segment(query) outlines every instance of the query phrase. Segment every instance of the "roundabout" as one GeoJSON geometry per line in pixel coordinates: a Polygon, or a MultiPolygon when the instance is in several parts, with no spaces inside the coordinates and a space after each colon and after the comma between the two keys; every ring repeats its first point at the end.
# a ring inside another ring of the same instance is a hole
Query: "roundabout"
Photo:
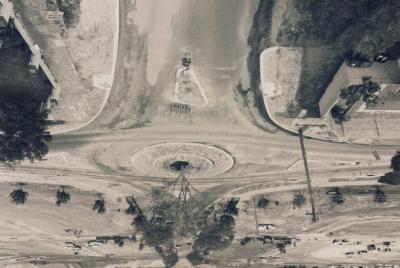
{"type": "Polygon", "coordinates": [[[130,160],[134,168],[144,175],[169,178],[177,176],[182,168],[185,170],[185,174],[193,178],[198,178],[215,176],[227,172],[233,167],[235,162],[232,156],[226,151],[215,146],[201,143],[160,143],[147,146],[139,149],[131,155],[130,160]]]}

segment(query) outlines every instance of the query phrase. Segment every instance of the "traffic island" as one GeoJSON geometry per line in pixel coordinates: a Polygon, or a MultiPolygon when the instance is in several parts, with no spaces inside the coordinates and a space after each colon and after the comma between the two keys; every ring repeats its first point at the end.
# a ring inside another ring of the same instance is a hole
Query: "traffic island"
{"type": "Polygon", "coordinates": [[[212,145],[197,143],[160,143],[143,147],[132,154],[130,159],[132,164],[141,174],[150,176],[168,178],[175,178],[184,168],[185,174],[193,178],[209,178],[229,171],[234,165],[234,159],[228,152],[212,145]]]}

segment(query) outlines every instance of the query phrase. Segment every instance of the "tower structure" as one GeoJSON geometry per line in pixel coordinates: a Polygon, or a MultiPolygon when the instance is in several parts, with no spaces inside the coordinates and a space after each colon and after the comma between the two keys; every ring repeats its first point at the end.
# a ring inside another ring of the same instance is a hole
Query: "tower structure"
{"type": "Polygon", "coordinates": [[[198,203],[196,199],[193,196],[194,192],[200,192],[192,186],[186,176],[184,172],[186,165],[183,164],[179,166],[179,176],[170,184],[166,191],[172,196],[173,200],[175,217],[176,217],[176,221],[180,221],[184,223],[185,232],[189,226],[190,219],[191,219],[194,212],[194,204],[198,203]]]}

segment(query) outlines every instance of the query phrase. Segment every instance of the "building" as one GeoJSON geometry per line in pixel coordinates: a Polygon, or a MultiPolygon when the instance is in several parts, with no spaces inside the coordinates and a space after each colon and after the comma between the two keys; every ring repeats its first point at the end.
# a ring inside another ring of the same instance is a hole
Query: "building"
{"type": "Polygon", "coordinates": [[[390,60],[384,63],[380,63],[374,62],[370,67],[350,67],[344,62],[340,67],[319,102],[320,115],[324,119],[329,118],[331,109],[333,108],[338,101],[342,89],[349,87],[347,86],[362,84],[365,77],[366,78],[371,78],[372,81],[381,85],[381,92],[386,87],[390,86],[392,88],[397,85],[400,89],[400,71],[399,62],[392,60],[390,60]]]}
{"type": "Polygon", "coordinates": [[[13,6],[11,0],[0,0],[0,27],[6,27],[8,24],[10,17],[12,17],[13,13],[13,6]]]}

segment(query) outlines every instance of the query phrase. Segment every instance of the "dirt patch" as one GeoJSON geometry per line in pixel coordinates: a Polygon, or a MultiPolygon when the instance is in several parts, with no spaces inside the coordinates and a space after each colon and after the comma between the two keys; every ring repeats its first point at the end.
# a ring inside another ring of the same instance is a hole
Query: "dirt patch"
{"type": "Polygon", "coordinates": [[[261,74],[262,78],[262,89],[264,95],[269,96],[265,98],[269,105],[271,110],[279,114],[287,115],[287,109],[290,103],[294,103],[299,83],[303,52],[301,48],[292,48],[276,47],[264,51],[262,55],[263,73],[261,74]]]}

